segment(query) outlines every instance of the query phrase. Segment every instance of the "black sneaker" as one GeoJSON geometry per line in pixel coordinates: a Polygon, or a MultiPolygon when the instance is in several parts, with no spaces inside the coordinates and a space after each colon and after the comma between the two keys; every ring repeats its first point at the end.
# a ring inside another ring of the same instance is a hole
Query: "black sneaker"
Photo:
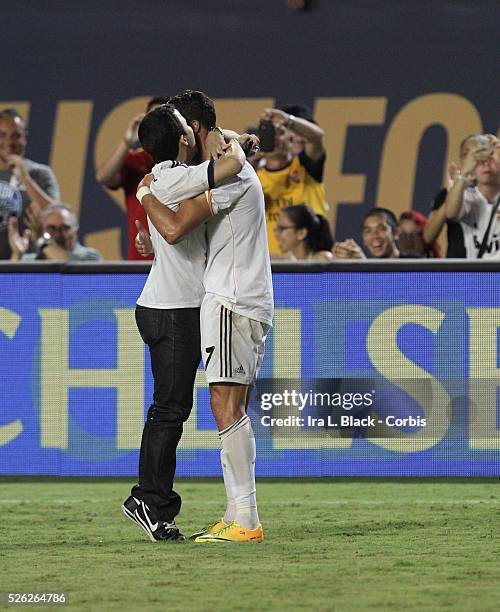
{"type": "Polygon", "coordinates": [[[121,507],[123,512],[125,516],[136,523],[137,523],[136,518],[135,520],[134,514],[135,510],[140,506],[140,500],[130,495],[123,503],[121,507]]]}
{"type": "Polygon", "coordinates": [[[185,541],[186,537],[180,532],[174,521],[170,522],[166,522],[160,523],[159,527],[153,534],[154,541],[185,541]]]}
{"type": "Polygon", "coordinates": [[[168,540],[175,541],[182,541],[186,539],[180,532],[174,521],[170,522],[163,522],[152,519],[152,514],[150,509],[143,501],[131,496],[122,504],[122,510],[125,516],[131,520],[139,526],[145,531],[152,542],[168,540]]]}

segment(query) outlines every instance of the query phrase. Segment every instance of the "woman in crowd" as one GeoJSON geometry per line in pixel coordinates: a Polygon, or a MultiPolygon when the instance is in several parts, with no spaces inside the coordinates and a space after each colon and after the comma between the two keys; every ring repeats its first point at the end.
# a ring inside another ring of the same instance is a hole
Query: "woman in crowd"
{"type": "Polygon", "coordinates": [[[282,209],[279,215],[278,223],[274,229],[282,255],[276,254],[271,254],[272,260],[332,261],[333,257],[331,250],[333,241],[328,221],[324,216],[316,214],[305,204],[301,204],[282,209]]]}

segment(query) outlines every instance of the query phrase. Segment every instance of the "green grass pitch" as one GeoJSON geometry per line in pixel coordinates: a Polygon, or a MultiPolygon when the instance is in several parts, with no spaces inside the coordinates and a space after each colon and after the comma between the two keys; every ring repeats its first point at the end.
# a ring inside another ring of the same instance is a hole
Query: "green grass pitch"
{"type": "MultiPolygon", "coordinates": [[[[474,481],[374,480],[258,481],[259,509],[267,540],[261,544],[239,544],[150,543],[143,531],[121,516],[120,505],[133,481],[113,480],[1,479],[0,507],[3,519],[0,523],[1,592],[68,592],[70,610],[180,611],[264,611],[435,610],[496,611],[500,609],[500,555],[499,551],[500,497],[497,479],[474,481]]],[[[219,517],[225,496],[221,481],[177,481],[185,505],[177,523],[187,535],[208,521],[219,517]]]]}

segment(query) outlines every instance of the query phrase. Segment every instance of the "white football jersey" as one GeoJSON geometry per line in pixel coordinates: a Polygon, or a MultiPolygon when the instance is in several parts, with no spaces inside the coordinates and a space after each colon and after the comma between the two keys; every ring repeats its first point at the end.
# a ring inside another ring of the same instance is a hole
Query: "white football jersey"
{"type": "MultiPolygon", "coordinates": [[[[205,223],[198,227],[177,244],[171,245],[165,241],[148,218],[149,228],[153,244],[155,256],[150,272],[137,304],[151,308],[165,309],[199,307],[205,294],[203,283],[206,261],[206,248],[205,223]]],[[[187,166],[178,162],[166,161],[154,166],[152,170],[154,178],[150,188],[157,199],[174,211],[178,208],[180,202],[204,192],[213,185],[213,162],[208,161],[196,166],[187,166]]]]}
{"type": "MultiPolygon", "coordinates": [[[[464,192],[463,200],[464,216],[459,220],[462,227],[467,259],[476,259],[482,243],[484,235],[487,229],[494,205],[500,195],[496,195],[493,202],[489,202],[477,187],[464,192]]],[[[491,226],[483,259],[500,259],[500,219],[496,213],[491,226]]]]}
{"type": "Polygon", "coordinates": [[[272,325],[273,313],[273,291],[271,269],[267,237],[264,197],[260,182],[252,166],[247,161],[240,173],[234,178],[207,193],[214,216],[208,220],[207,227],[208,249],[206,269],[204,279],[206,294],[213,294],[226,308],[251,319],[272,325]]]}

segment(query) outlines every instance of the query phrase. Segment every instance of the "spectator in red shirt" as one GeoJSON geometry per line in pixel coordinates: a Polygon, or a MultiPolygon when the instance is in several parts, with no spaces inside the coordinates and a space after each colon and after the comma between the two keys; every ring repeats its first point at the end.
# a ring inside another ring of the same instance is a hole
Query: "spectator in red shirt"
{"type": "MultiPolygon", "coordinates": [[[[96,180],[100,183],[113,190],[123,188],[125,194],[127,221],[127,259],[131,260],[144,259],[136,250],[134,242],[137,231],[135,224],[136,219],[140,220],[143,226],[147,227],[146,213],[136,198],[137,186],[144,176],[150,172],[154,164],[152,157],[140,147],[137,131],[140,123],[146,113],[140,113],[131,120],[122,140],[109,157],[98,169],[96,175],[96,180]]],[[[167,102],[169,98],[158,96],[150,99],[147,106],[147,112],[167,102]]],[[[150,254],[146,259],[152,259],[154,255],[150,254]]]]}

